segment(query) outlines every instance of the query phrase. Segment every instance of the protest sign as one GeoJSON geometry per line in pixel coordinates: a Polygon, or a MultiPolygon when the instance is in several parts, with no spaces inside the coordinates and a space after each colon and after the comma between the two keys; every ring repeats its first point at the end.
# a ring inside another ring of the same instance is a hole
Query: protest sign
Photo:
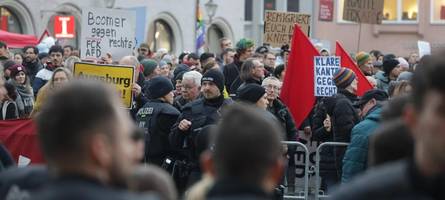
{"type": "Polygon", "coordinates": [[[331,21],[333,20],[334,4],[333,0],[320,0],[319,5],[319,20],[322,21],[331,21]]]}
{"type": "Polygon", "coordinates": [[[347,21],[351,21],[360,23],[375,24],[381,24],[383,17],[383,12],[384,0],[344,0],[343,15],[343,20],[347,21]]]}
{"type": "Polygon", "coordinates": [[[429,42],[423,41],[418,41],[418,48],[419,54],[419,58],[421,58],[425,55],[430,55],[431,53],[431,46],[429,42]]]}
{"type": "Polygon", "coordinates": [[[266,11],[265,17],[264,34],[264,43],[269,44],[274,47],[280,47],[285,44],[290,44],[292,37],[294,29],[294,24],[298,24],[304,33],[309,36],[310,15],[293,12],[266,11]]]}
{"type": "Polygon", "coordinates": [[[113,56],[113,60],[118,60],[124,56],[131,55],[136,45],[135,37],[136,23],[135,24],[136,16],[136,12],[133,10],[126,10],[118,9],[120,10],[100,8],[82,8],[82,21],[81,25],[82,29],[81,34],[81,58],[86,59],[93,59],[97,60],[109,53],[113,56]]]}
{"type": "Polygon", "coordinates": [[[103,65],[88,63],[74,63],[74,76],[80,79],[88,79],[99,80],[111,84],[115,85],[124,103],[127,108],[131,108],[132,104],[132,87],[134,80],[134,66],[110,65],[103,65]]]}
{"type": "Polygon", "coordinates": [[[320,97],[328,97],[333,95],[337,93],[337,88],[333,80],[333,75],[340,67],[340,57],[334,56],[314,56],[314,92],[315,96],[320,97]]]}

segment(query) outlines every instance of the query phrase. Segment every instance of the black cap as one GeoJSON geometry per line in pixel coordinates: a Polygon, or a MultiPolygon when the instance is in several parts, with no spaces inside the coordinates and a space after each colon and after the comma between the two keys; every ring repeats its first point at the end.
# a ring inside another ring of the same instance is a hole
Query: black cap
{"type": "Polygon", "coordinates": [[[378,101],[383,101],[388,100],[388,95],[384,90],[378,89],[373,89],[368,91],[360,98],[360,99],[355,105],[358,107],[362,106],[368,102],[372,99],[374,99],[378,101]]]}
{"type": "Polygon", "coordinates": [[[383,62],[383,70],[386,76],[389,76],[392,70],[398,66],[399,65],[399,61],[395,59],[388,59],[383,62]]]}
{"type": "Polygon", "coordinates": [[[240,101],[242,101],[252,103],[256,103],[266,92],[264,88],[257,84],[251,83],[240,87],[237,91],[237,96],[240,101]]]}
{"type": "Polygon", "coordinates": [[[218,87],[221,92],[224,90],[224,76],[220,70],[218,69],[213,69],[209,70],[203,75],[201,80],[201,84],[205,81],[210,81],[214,83],[218,87]]]}
{"type": "Polygon", "coordinates": [[[164,77],[160,76],[159,76],[149,80],[147,84],[147,94],[150,99],[156,99],[162,97],[166,95],[170,92],[173,91],[173,86],[170,80],[164,77]]]}

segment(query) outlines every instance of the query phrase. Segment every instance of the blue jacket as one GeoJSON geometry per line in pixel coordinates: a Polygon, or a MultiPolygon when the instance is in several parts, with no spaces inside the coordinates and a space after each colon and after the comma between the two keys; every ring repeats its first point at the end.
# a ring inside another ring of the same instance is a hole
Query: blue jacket
{"type": "Polygon", "coordinates": [[[351,140],[350,144],[347,148],[346,152],[343,159],[342,178],[342,183],[349,182],[353,176],[361,172],[365,171],[367,166],[368,154],[368,146],[369,136],[374,133],[380,122],[381,106],[378,105],[372,108],[364,119],[352,129],[351,134],[351,140]]]}

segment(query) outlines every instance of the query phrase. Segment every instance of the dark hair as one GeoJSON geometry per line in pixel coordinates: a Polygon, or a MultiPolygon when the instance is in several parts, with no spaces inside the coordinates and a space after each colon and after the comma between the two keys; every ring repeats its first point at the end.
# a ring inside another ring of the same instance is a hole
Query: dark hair
{"type": "Polygon", "coordinates": [[[384,63],[387,59],[388,60],[396,59],[396,56],[393,54],[392,53],[384,55],[383,60],[384,63]]]}
{"type": "Polygon", "coordinates": [[[54,45],[50,47],[49,52],[48,54],[51,55],[51,53],[56,52],[60,52],[63,56],[63,52],[64,52],[62,47],[59,45],[54,45]]]}
{"type": "Polygon", "coordinates": [[[413,86],[412,94],[413,104],[417,110],[421,110],[424,103],[425,97],[427,93],[433,90],[437,91],[445,95],[445,82],[443,81],[445,77],[445,59],[442,53],[437,55],[426,57],[422,57],[412,79],[412,88],[413,86]]]}
{"type": "Polygon", "coordinates": [[[36,119],[37,130],[42,149],[46,159],[56,161],[63,161],[67,157],[74,157],[78,159],[83,158],[85,150],[85,143],[91,135],[98,133],[102,133],[106,134],[112,138],[113,128],[117,114],[116,103],[116,91],[100,82],[83,80],[81,81],[74,81],[57,91],[49,97],[47,103],[44,104],[41,111],[36,119]]]}
{"type": "Polygon", "coordinates": [[[12,100],[14,101],[16,100],[18,95],[17,92],[16,88],[13,84],[9,82],[5,82],[4,85],[5,88],[7,92],[8,97],[12,100]]]}
{"type": "Polygon", "coordinates": [[[239,75],[241,81],[245,81],[251,78],[252,78],[251,70],[255,68],[255,64],[254,61],[258,61],[259,63],[258,59],[254,58],[249,58],[243,63],[240,70],[239,75]]]}
{"type": "Polygon", "coordinates": [[[7,48],[7,44],[3,41],[0,41],[0,48],[7,48]]]}
{"type": "Polygon", "coordinates": [[[370,54],[377,58],[379,58],[377,57],[384,55],[378,50],[372,50],[368,53],[370,54]]]}
{"type": "Polygon", "coordinates": [[[237,52],[233,49],[231,48],[227,48],[225,49],[224,49],[221,55],[225,55],[229,53],[227,52],[237,52]]]}
{"type": "Polygon", "coordinates": [[[188,59],[186,60],[194,59],[195,60],[199,60],[199,56],[195,53],[191,53],[189,54],[188,55],[188,59]]]}
{"type": "Polygon", "coordinates": [[[67,45],[63,46],[63,49],[68,48],[70,48],[71,51],[75,50],[73,49],[75,48],[71,45],[67,45]]]}
{"type": "Polygon", "coordinates": [[[279,65],[275,68],[273,72],[273,76],[274,76],[279,79],[282,78],[281,75],[281,74],[285,69],[285,68],[284,64],[281,64],[279,65]]]}
{"type": "Polygon", "coordinates": [[[230,106],[223,115],[221,122],[218,125],[212,138],[213,150],[213,155],[215,170],[218,178],[222,179],[230,177],[235,178],[244,183],[256,185],[260,184],[266,175],[268,170],[274,162],[282,156],[282,147],[280,143],[283,134],[278,124],[268,119],[265,112],[256,108],[246,105],[235,104],[230,106]],[[257,138],[254,140],[251,138],[257,138]]]}
{"type": "Polygon", "coordinates": [[[290,52],[290,48],[288,44],[284,44],[286,45],[281,46],[280,56],[282,56],[283,57],[285,52],[289,53],[290,52]]]}
{"type": "Polygon", "coordinates": [[[180,54],[178,58],[179,65],[180,64],[181,64],[184,57],[189,54],[188,52],[184,52],[180,54]]]}
{"type": "Polygon", "coordinates": [[[39,54],[39,51],[37,47],[35,46],[25,46],[23,49],[23,53],[26,53],[27,50],[31,48],[32,48],[34,53],[37,55],[39,54]]]}
{"type": "Polygon", "coordinates": [[[384,122],[375,132],[370,138],[369,147],[369,157],[368,162],[371,166],[375,166],[394,161],[413,156],[414,150],[414,142],[409,129],[406,125],[401,119],[399,119],[386,122],[384,122]]]}
{"type": "Polygon", "coordinates": [[[216,64],[217,66],[217,62],[215,61],[210,61],[206,63],[202,66],[202,74],[203,74],[214,67],[216,64]]]}
{"type": "Polygon", "coordinates": [[[207,59],[211,58],[215,58],[215,54],[213,53],[206,52],[201,54],[199,59],[201,63],[202,64],[206,64],[204,63],[207,59]]]}

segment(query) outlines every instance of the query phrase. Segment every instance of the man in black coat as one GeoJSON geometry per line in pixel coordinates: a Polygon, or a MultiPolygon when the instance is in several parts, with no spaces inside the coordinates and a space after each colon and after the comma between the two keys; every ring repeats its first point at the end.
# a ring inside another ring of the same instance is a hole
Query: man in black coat
{"type": "Polygon", "coordinates": [[[224,67],[223,73],[225,78],[225,85],[226,89],[229,94],[233,94],[237,91],[231,91],[231,86],[235,80],[239,77],[239,72],[240,74],[241,67],[244,61],[252,56],[254,51],[254,43],[253,41],[249,39],[243,38],[236,45],[236,52],[235,57],[233,62],[225,66],[224,67]]]}
{"type": "Polygon", "coordinates": [[[23,65],[26,69],[27,74],[29,78],[30,83],[33,83],[35,77],[38,72],[42,69],[43,69],[43,66],[38,57],[39,52],[37,47],[33,46],[27,46],[23,48],[24,57],[23,64],[23,65]]]}
{"type": "MultiPolygon", "coordinates": [[[[357,85],[357,81],[355,73],[350,69],[342,67],[333,75],[333,79],[338,89],[337,94],[331,97],[328,97],[322,100],[322,106],[318,105],[315,113],[314,122],[318,123],[313,125],[313,131],[312,139],[322,142],[342,142],[349,143],[352,128],[359,122],[358,114],[353,105],[354,102],[359,101],[356,95],[357,85]]],[[[342,162],[346,147],[325,147],[320,154],[320,174],[322,178],[321,188],[327,192],[329,188],[339,182],[342,174],[342,162]]]]}
{"type": "Polygon", "coordinates": [[[176,108],[172,106],[173,102],[173,86],[170,80],[164,77],[155,77],[147,82],[147,96],[149,97],[149,101],[136,113],[136,121],[139,127],[144,129],[145,146],[144,161],[161,167],[165,158],[171,154],[171,149],[169,143],[169,135],[171,127],[176,121],[180,113],[176,108]]]}
{"type": "Polygon", "coordinates": [[[96,81],[83,81],[73,82],[53,94],[42,109],[36,120],[38,136],[41,144],[42,151],[47,162],[49,173],[54,179],[38,191],[30,195],[32,199],[43,199],[47,200],[64,199],[153,199],[153,197],[141,196],[126,191],[128,178],[135,169],[138,163],[138,155],[135,141],[133,139],[136,128],[125,109],[122,108],[122,101],[115,88],[96,81]]]}
{"type": "Polygon", "coordinates": [[[221,110],[224,106],[232,103],[231,99],[225,99],[223,95],[224,85],[224,78],[222,73],[217,69],[213,69],[206,72],[201,79],[201,89],[203,98],[194,101],[187,104],[183,107],[182,113],[173,127],[170,137],[170,142],[172,146],[178,153],[178,157],[186,162],[189,169],[186,177],[182,177],[182,180],[175,179],[180,191],[185,190],[186,185],[190,185],[200,179],[201,173],[199,165],[199,155],[195,152],[196,147],[195,142],[205,127],[209,125],[215,124],[219,121],[221,114],[221,110]]]}

